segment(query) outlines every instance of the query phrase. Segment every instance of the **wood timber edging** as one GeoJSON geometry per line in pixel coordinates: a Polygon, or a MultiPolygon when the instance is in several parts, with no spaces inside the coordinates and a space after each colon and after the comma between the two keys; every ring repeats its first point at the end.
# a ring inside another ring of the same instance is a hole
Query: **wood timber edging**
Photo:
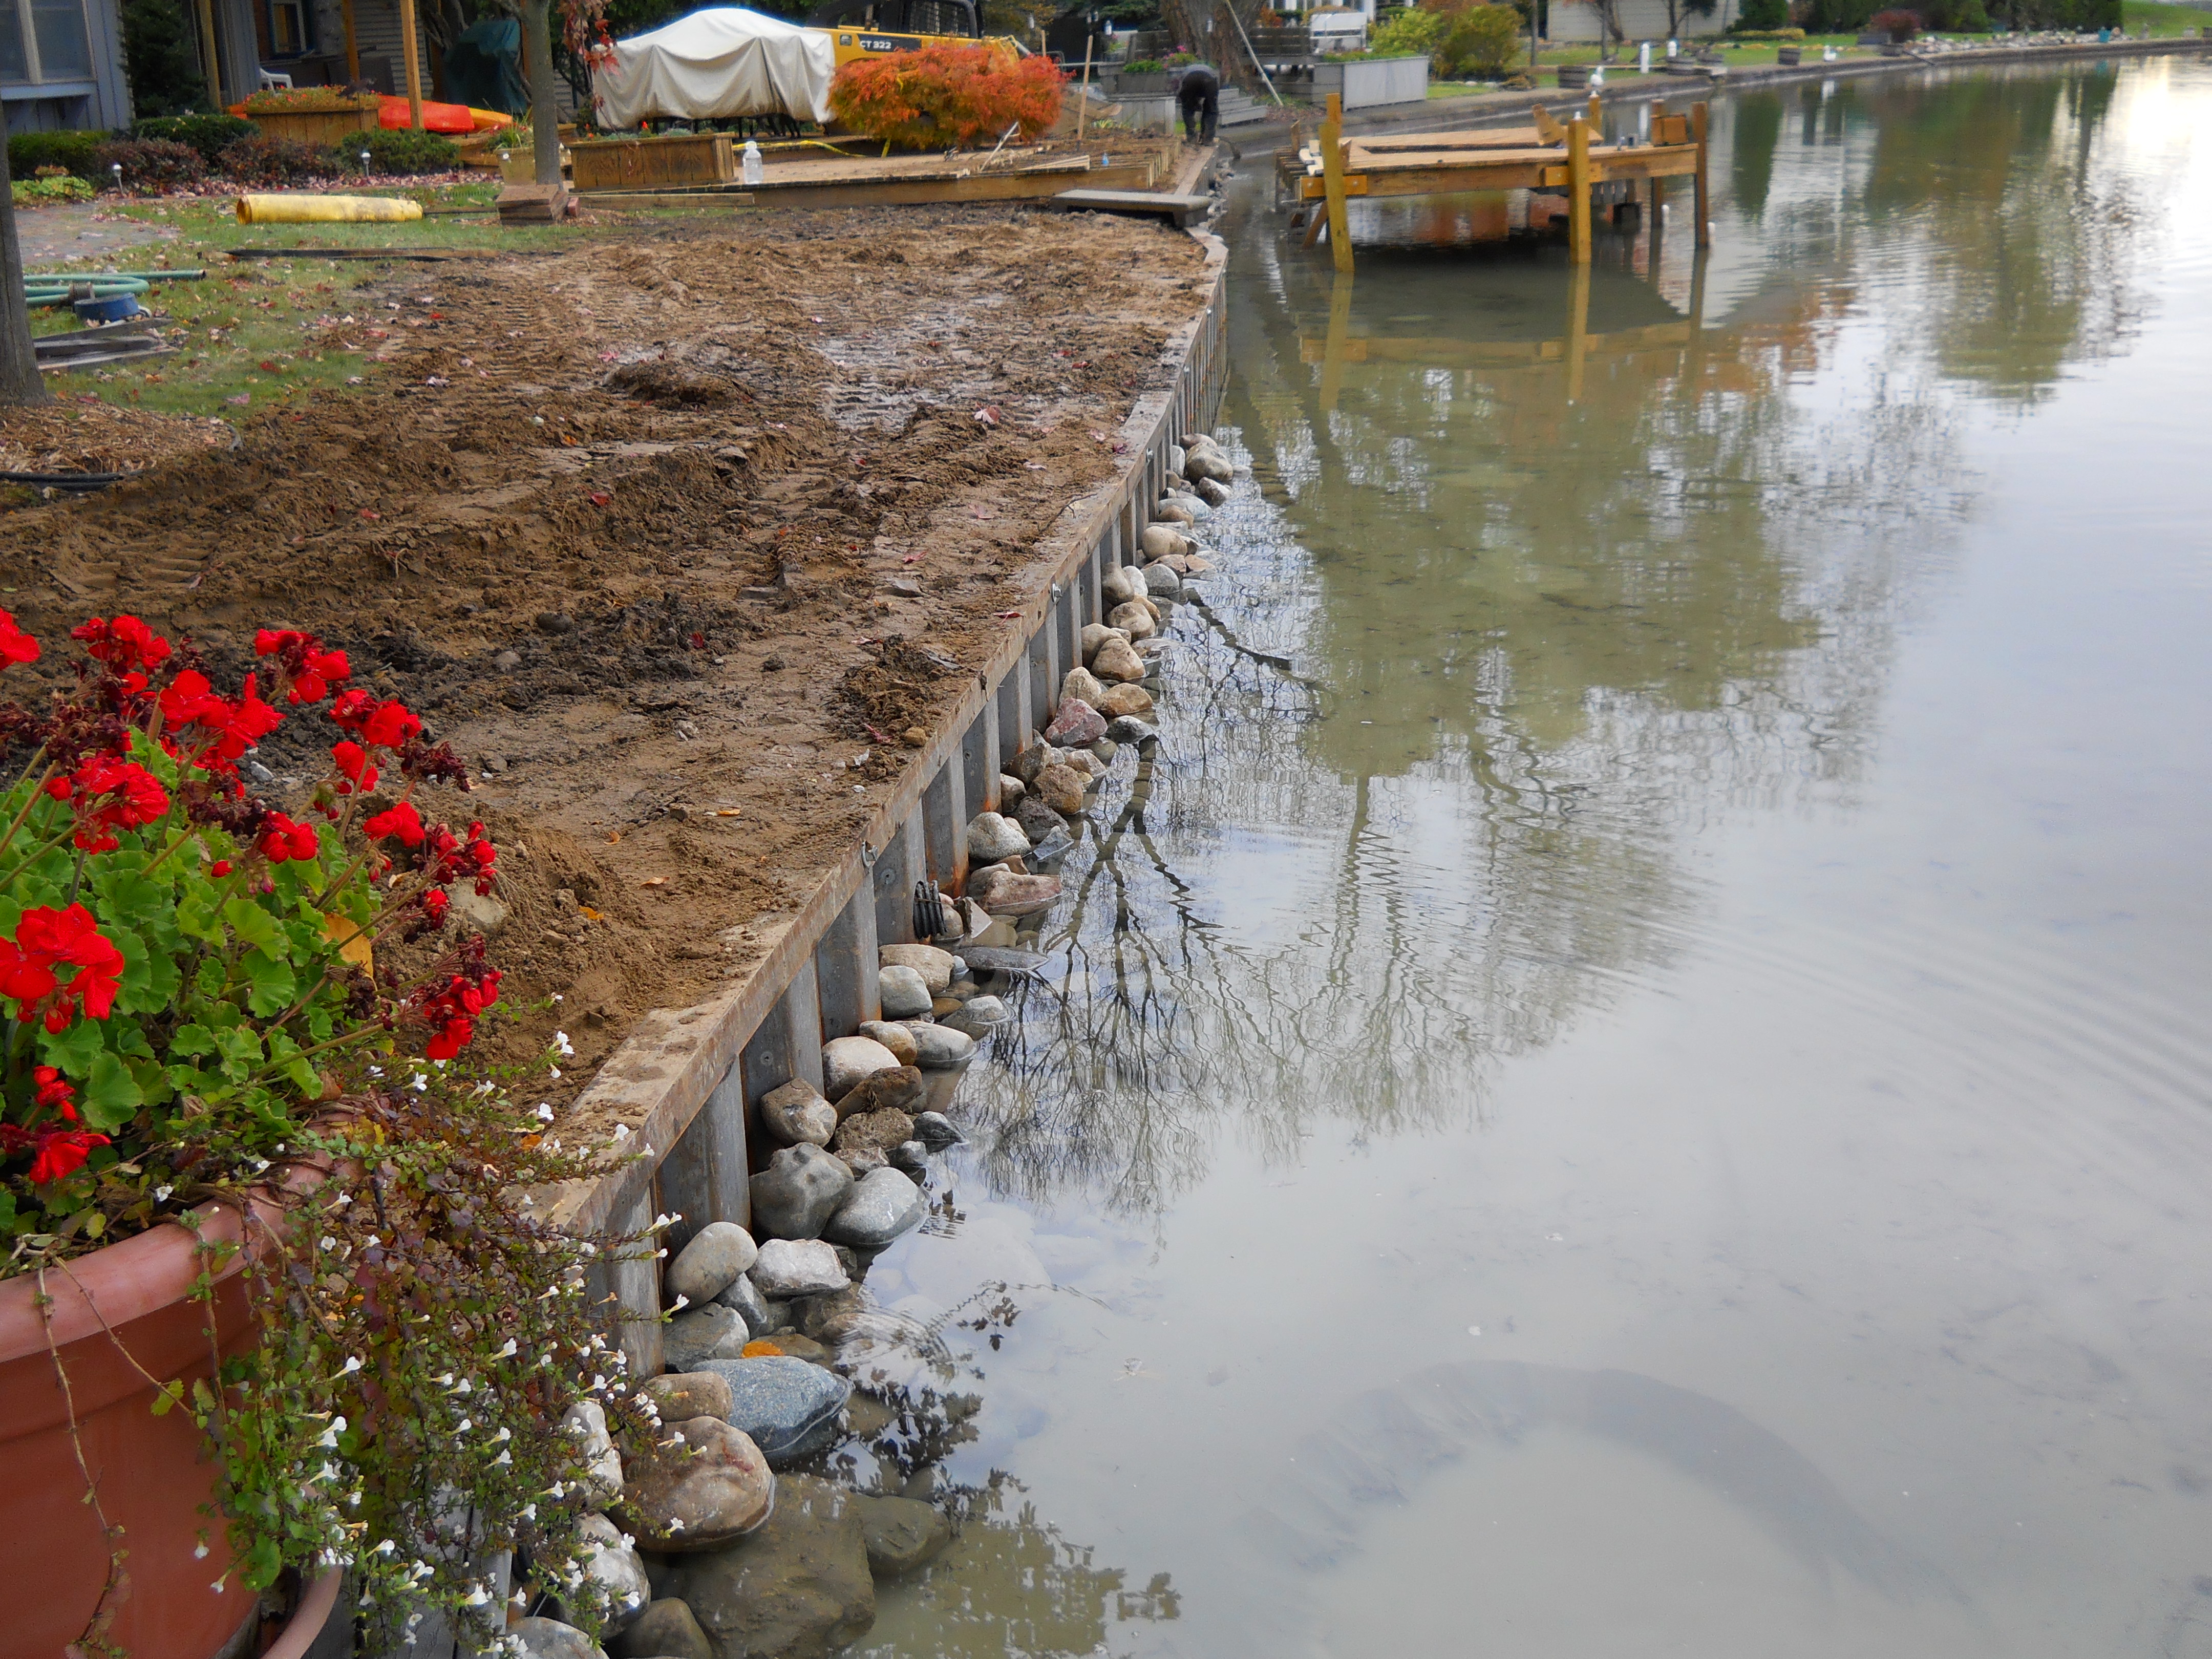
{"type": "MultiPolygon", "coordinates": [[[[1210,405],[1222,373],[1226,246],[1211,233],[1192,231],[1206,250],[1205,302],[1197,314],[1173,333],[1162,359],[1175,368],[1172,385],[1140,398],[1119,429],[1129,461],[1116,477],[1072,501],[1040,539],[1028,592],[1001,641],[878,808],[856,843],[784,921],[743,981],[716,998],[684,1009],[652,1011],[610,1056],[576,1102],[632,1125],[623,1148],[638,1153],[620,1170],[594,1182],[567,1183],[544,1212],[550,1222],[574,1231],[629,1231],[651,1222],[651,1191],[659,1169],[795,983],[805,980],[818,947],[849,906],[869,889],[874,865],[918,822],[927,793],[950,769],[961,768],[967,733],[998,702],[1006,682],[1029,665],[1040,641],[1054,631],[1071,582],[1104,546],[1119,558],[1149,520],[1167,445],[1179,436],[1197,404],[1210,405]]],[[[794,1054],[787,1076],[806,1074],[809,1056],[794,1054]]],[[[1002,736],[1002,754],[989,757],[992,780],[1012,744],[1002,736]]],[[[1034,722],[1024,714],[1014,738],[1025,736],[1034,722]]],[[[634,1308],[644,1297],[618,1292],[634,1308]]],[[[1057,699],[1056,678],[1045,696],[1057,699]]]]}

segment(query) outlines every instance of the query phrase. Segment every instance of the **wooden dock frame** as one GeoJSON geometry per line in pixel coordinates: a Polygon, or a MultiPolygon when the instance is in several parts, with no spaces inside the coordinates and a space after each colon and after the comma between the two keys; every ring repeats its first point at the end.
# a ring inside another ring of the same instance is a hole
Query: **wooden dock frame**
{"type": "MultiPolygon", "coordinates": [[[[1592,137],[1600,128],[1601,105],[1597,94],[1561,129],[1538,110],[1539,129],[1563,135],[1565,147],[1495,148],[1477,144],[1465,135],[1435,135],[1437,149],[1419,150],[1420,134],[1397,134],[1384,142],[1401,155],[1369,155],[1364,166],[1351,166],[1352,144],[1343,136],[1340,98],[1330,94],[1320,136],[1322,176],[1300,178],[1298,196],[1322,204],[1334,269],[1346,276],[1355,268],[1346,213],[1349,198],[1565,187],[1568,194],[1570,259],[1576,266],[1587,266],[1593,258],[1593,190],[1603,183],[1647,181],[1655,222],[1663,206],[1665,179],[1688,176],[1694,184],[1694,244],[1700,251],[1711,246],[1708,160],[1709,103],[1694,102],[1686,120],[1670,116],[1654,125],[1661,141],[1644,144],[1593,145],[1592,137]]],[[[1309,246],[1322,229],[1324,216],[1317,215],[1307,228],[1309,246]]]]}

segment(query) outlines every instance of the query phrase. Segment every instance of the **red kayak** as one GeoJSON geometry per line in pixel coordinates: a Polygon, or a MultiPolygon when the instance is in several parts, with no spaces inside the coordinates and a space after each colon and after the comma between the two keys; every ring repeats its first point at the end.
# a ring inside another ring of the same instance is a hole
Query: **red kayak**
{"type": "MultiPolygon", "coordinates": [[[[468,106],[425,100],[422,104],[424,130],[442,134],[468,134],[477,128],[472,111],[468,106]]],[[[384,129],[404,130],[412,127],[410,100],[403,96],[385,96],[380,99],[380,125],[384,129]]]]}

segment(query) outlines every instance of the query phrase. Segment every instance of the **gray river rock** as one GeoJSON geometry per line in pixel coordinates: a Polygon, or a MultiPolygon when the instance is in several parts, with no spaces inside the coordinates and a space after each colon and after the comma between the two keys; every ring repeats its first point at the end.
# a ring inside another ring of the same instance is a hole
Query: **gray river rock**
{"type": "Polygon", "coordinates": [[[714,1550],[759,1526],[772,1507],[776,1481],[760,1450],[747,1436],[719,1419],[704,1416],[662,1425],[662,1437],[633,1467],[616,1516],[652,1552],[678,1554],[714,1550]]]}
{"type": "Polygon", "coordinates": [[[610,1607],[608,1630],[617,1632],[630,1625],[646,1607],[652,1595],[644,1564],[630,1540],[604,1515],[583,1516],[577,1527],[586,1551],[584,1571],[605,1589],[610,1607]]]}
{"type": "Polygon", "coordinates": [[[758,1107],[758,1117],[772,1138],[785,1145],[808,1144],[826,1145],[836,1124],[836,1109],[804,1079],[793,1079],[763,1095],[758,1107]]]}
{"type": "Polygon", "coordinates": [[[829,1223],[828,1234],[836,1239],[866,1249],[886,1245],[919,1223],[926,1211],[926,1200],[910,1176],[893,1168],[874,1170],[857,1183],[850,1197],[829,1223]]]}
{"type": "Polygon", "coordinates": [[[506,1633],[520,1643],[526,1659],[607,1659],[604,1650],[582,1631],[563,1622],[544,1617],[527,1617],[507,1626],[506,1633]]]}
{"type": "Polygon", "coordinates": [[[687,1605],[678,1598],[664,1597],[651,1601],[623,1632],[609,1644],[610,1659],[720,1659],[687,1605]]]}
{"type": "Polygon", "coordinates": [[[875,1071],[894,1068],[900,1063],[890,1051],[866,1037],[848,1036],[831,1040],[823,1046],[824,1082],[823,1093],[833,1103],[840,1102],[854,1087],[875,1071]]]}
{"type": "Polygon", "coordinates": [[[782,1148],[770,1158],[768,1167],[750,1179],[750,1197],[754,1222],[762,1233],[776,1239],[810,1239],[818,1237],[823,1225],[850,1191],[852,1175],[839,1161],[818,1146],[803,1144],[782,1148]]]}
{"type": "Polygon", "coordinates": [[[914,1571],[938,1557],[951,1538],[950,1520],[931,1505],[908,1498],[863,1496],[858,1499],[866,1550],[871,1571],[879,1577],[896,1577],[914,1571]]]}
{"type": "Polygon", "coordinates": [[[884,1019],[890,1020],[908,1019],[929,1013],[933,1000],[931,989],[918,972],[908,967],[892,965],[878,969],[879,1000],[884,1019]]]}
{"type": "Polygon", "coordinates": [[[732,1400],[726,1421],[748,1436],[774,1467],[799,1454],[839,1413],[851,1393],[851,1384],[836,1373],[801,1358],[786,1355],[713,1362],[711,1368],[727,1382],[732,1400]]]}
{"type": "Polygon", "coordinates": [[[910,1027],[916,1048],[918,1066],[926,1072],[954,1069],[964,1065],[973,1057],[975,1044],[972,1036],[944,1023],[916,1021],[910,1027]]]}
{"type": "Polygon", "coordinates": [[[970,860],[976,865],[991,863],[1030,852],[1031,843],[1018,823],[995,811],[985,811],[971,820],[967,831],[967,845],[970,860]]]}
{"type": "Polygon", "coordinates": [[[664,1279],[665,1288],[672,1297],[680,1295],[696,1304],[711,1300],[744,1273],[752,1265],[758,1251],[750,1232],[732,1223],[717,1220],[704,1226],[670,1263],[664,1279]]]}
{"type": "Polygon", "coordinates": [[[747,1323],[738,1311],[720,1302],[673,1314],[662,1328],[665,1364],[679,1371],[696,1370],[707,1360],[736,1357],[751,1334],[747,1323]]]}
{"type": "Polygon", "coordinates": [[[915,1119],[915,1138],[932,1151],[963,1143],[964,1138],[951,1120],[942,1113],[931,1111],[920,1114],[915,1119]]]}
{"type": "Polygon", "coordinates": [[[700,1415],[727,1419],[730,1403],[727,1381],[710,1369],[693,1371],[670,1372],[646,1380],[641,1387],[664,1420],[678,1421],[700,1415]]]}
{"type": "Polygon", "coordinates": [[[750,1275],[750,1270],[721,1291],[714,1300],[735,1311],[743,1321],[750,1335],[757,1336],[767,1328],[770,1315],[767,1302],[750,1275]]]}
{"type": "MultiPolygon", "coordinates": [[[[831,1245],[816,1237],[799,1241],[775,1239],[764,1243],[749,1278],[764,1297],[775,1301],[840,1289],[848,1283],[848,1275],[831,1245]]],[[[848,1172],[844,1175],[848,1191],[852,1183],[848,1172]]],[[[718,1355],[725,1359],[737,1355],[718,1355]]]]}

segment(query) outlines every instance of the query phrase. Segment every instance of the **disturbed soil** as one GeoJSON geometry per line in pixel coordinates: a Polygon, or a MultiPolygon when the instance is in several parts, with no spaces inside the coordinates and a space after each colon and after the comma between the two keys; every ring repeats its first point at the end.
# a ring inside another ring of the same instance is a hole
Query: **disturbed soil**
{"type": "MultiPolygon", "coordinates": [[[[364,349],[376,365],[359,391],[240,419],[237,449],[178,457],[100,495],[17,512],[0,521],[7,605],[34,632],[58,638],[84,615],[133,611],[242,675],[258,626],[307,628],[351,653],[357,682],[408,701],[471,764],[475,792],[445,815],[483,817],[503,849],[493,946],[519,1017],[486,1036],[496,1058],[520,1059],[565,1027],[580,1053],[560,1086],[571,1096],[642,1011],[692,1004],[728,986],[759,954],[750,924],[792,910],[855,839],[936,717],[998,643],[1007,611],[1036,580],[1035,542],[1071,501],[1124,465],[1117,430],[1136,398],[1171,381],[1166,337],[1203,303],[1203,249],[1182,234],[1127,220],[966,207],[777,216],[757,229],[615,230],[558,258],[476,260],[407,271],[350,298],[326,343],[364,349]]],[[[273,795],[310,787],[337,733],[296,718],[258,752],[273,795]]]]}

